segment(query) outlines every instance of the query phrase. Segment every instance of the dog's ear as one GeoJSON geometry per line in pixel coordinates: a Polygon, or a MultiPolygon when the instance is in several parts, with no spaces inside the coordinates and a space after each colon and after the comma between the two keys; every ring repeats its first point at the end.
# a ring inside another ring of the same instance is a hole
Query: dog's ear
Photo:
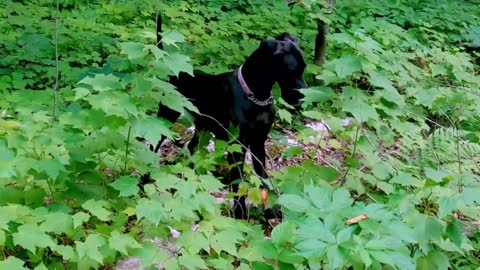
{"type": "Polygon", "coordinates": [[[295,36],[290,33],[286,32],[285,32],[274,38],[277,40],[286,41],[290,41],[296,43],[294,44],[298,44],[298,40],[295,36]]]}

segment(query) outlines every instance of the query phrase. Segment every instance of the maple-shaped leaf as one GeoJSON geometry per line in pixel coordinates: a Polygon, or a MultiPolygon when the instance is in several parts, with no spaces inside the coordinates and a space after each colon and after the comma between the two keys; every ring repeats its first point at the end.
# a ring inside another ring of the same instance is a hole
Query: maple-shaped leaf
{"type": "Polygon", "coordinates": [[[44,160],[40,160],[36,161],[32,168],[38,172],[44,172],[50,177],[54,180],[56,180],[60,173],[61,172],[66,172],[65,166],[57,159],[48,159],[44,160]]]}
{"type": "Polygon", "coordinates": [[[75,260],[77,259],[77,255],[73,247],[71,246],[60,245],[56,245],[52,247],[51,248],[51,249],[60,255],[61,255],[64,260],[68,261],[75,260]]]}
{"type": "Polygon", "coordinates": [[[138,219],[144,218],[149,221],[155,224],[156,225],[158,225],[162,218],[164,213],[163,206],[161,202],[156,200],[141,198],[138,202],[136,208],[136,214],[138,219]]]}
{"type": "Polygon", "coordinates": [[[356,72],[362,71],[362,67],[361,60],[364,58],[357,56],[350,55],[346,55],[334,61],[335,65],[335,71],[337,74],[339,78],[344,78],[356,72]]]}
{"type": "Polygon", "coordinates": [[[115,115],[127,119],[131,116],[138,116],[139,112],[131,97],[127,93],[119,92],[102,92],[95,95],[91,95],[85,98],[92,106],[95,110],[96,109],[100,110],[104,112],[108,115],[115,115]]]}
{"type": "Polygon", "coordinates": [[[111,234],[111,236],[108,241],[109,243],[110,248],[116,250],[125,255],[128,255],[127,248],[138,248],[142,246],[134,239],[134,238],[127,234],[123,234],[119,233],[116,229],[111,234]]]}
{"type": "Polygon", "coordinates": [[[82,212],[78,212],[72,216],[73,220],[73,227],[76,228],[89,220],[90,216],[88,213],[82,212]]]}
{"type": "Polygon", "coordinates": [[[82,203],[82,208],[89,211],[92,215],[96,216],[99,219],[103,221],[107,221],[111,220],[110,218],[111,212],[104,208],[108,206],[108,204],[106,201],[100,200],[99,201],[92,199],[91,199],[83,204],[82,203]]]}
{"type": "Polygon", "coordinates": [[[209,242],[204,233],[199,231],[187,230],[184,232],[182,232],[181,236],[177,239],[177,243],[183,247],[188,251],[193,254],[195,254],[199,252],[203,249],[204,251],[209,252],[210,247],[209,242]]]}
{"type": "Polygon", "coordinates": [[[5,260],[0,261],[0,269],[5,270],[23,270],[28,269],[24,267],[25,262],[13,256],[7,256],[9,257],[5,260]]]}
{"type": "Polygon", "coordinates": [[[152,82],[152,83],[155,88],[159,89],[162,95],[159,101],[164,105],[178,112],[183,113],[186,108],[190,111],[198,113],[198,109],[184,96],[179,92],[178,92],[172,84],[156,78],[152,78],[148,80],[152,82]]]}
{"type": "Polygon", "coordinates": [[[230,254],[236,256],[237,254],[237,244],[242,238],[243,240],[243,235],[240,231],[232,229],[228,229],[226,230],[220,231],[211,236],[209,240],[210,240],[211,247],[219,253],[222,251],[225,251],[230,254]]]}
{"type": "Polygon", "coordinates": [[[279,247],[283,246],[289,243],[293,243],[295,239],[295,227],[296,227],[294,223],[287,221],[281,223],[272,230],[271,235],[271,239],[274,244],[279,247]]]}
{"type": "Polygon", "coordinates": [[[200,183],[203,188],[207,191],[218,191],[225,186],[224,185],[218,179],[211,175],[200,175],[199,178],[200,183]]]}
{"type": "Polygon", "coordinates": [[[64,213],[60,212],[56,212],[54,213],[50,213],[46,215],[45,216],[45,221],[40,225],[40,229],[46,232],[52,232],[58,234],[66,233],[70,232],[73,228],[73,220],[71,215],[64,213]]]}
{"type": "Polygon", "coordinates": [[[138,178],[129,176],[123,176],[113,181],[115,182],[108,184],[111,186],[116,190],[120,192],[119,196],[128,197],[128,196],[132,196],[138,194],[139,190],[138,183],[139,182],[138,178]]]}
{"type": "Polygon", "coordinates": [[[193,68],[191,64],[189,63],[190,59],[189,57],[182,54],[177,53],[173,53],[168,55],[164,57],[164,62],[169,68],[173,73],[174,75],[178,76],[180,72],[185,72],[193,76],[193,68]]]}
{"type": "Polygon", "coordinates": [[[330,100],[335,97],[335,93],[330,87],[322,86],[315,86],[317,87],[313,87],[305,88],[300,90],[301,93],[304,94],[303,102],[308,105],[316,102],[321,103],[330,100]]]}
{"type": "Polygon", "coordinates": [[[201,256],[196,254],[190,254],[186,252],[185,252],[178,258],[179,264],[187,269],[205,269],[205,263],[201,256]]]}
{"type": "Polygon", "coordinates": [[[181,34],[179,32],[173,31],[168,32],[162,33],[162,43],[166,44],[167,45],[173,45],[177,47],[179,47],[174,43],[180,43],[185,42],[185,37],[181,34]]]}
{"type": "Polygon", "coordinates": [[[344,102],[343,107],[343,111],[352,113],[352,114],[358,122],[363,122],[367,121],[371,119],[376,121],[379,120],[379,116],[375,109],[372,106],[365,102],[360,100],[348,100],[344,102]]]}
{"type": "Polygon", "coordinates": [[[171,124],[167,121],[163,119],[155,117],[141,117],[143,118],[133,120],[133,127],[135,136],[141,137],[146,139],[150,142],[155,143],[161,139],[162,135],[170,139],[174,137],[175,133],[170,130],[171,124]]]}
{"type": "Polygon", "coordinates": [[[134,61],[141,59],[143,59],[147,54],[145,50],[145,45],[141,43],[137,42],[125,42],[120,45],[122,49],[122,53],[126,54],[129,60],[134,61]]]}
{"type": "MultiPolygon", "coordinates": [[[[153,45],[145,45],[145,49],[149,51],[155,55],[156,61],[160,61],[159,60],[164,58],[167,53],[164,51],[158,48],[157,46],[153,45]]],[[[162,37],[162,42],[164,42],[164,40],[162,37]]]]}
{"type": "Polygon", "coordinates": [[[277,112],[280,119],[288,123],[291,123],[292,121],[292,114],[287,110],[283,109],[279,109],[277,112]]]}
{"type": "MultiPolygon", "coordinates": [[[[91,86],[93,90],[100,92],[104,91],[120,89],[122,88],[122,84],[120,82],[120,78],[111,74],[106,75],[104,74],[97,74],[93,77],[86,77],[79,82],[79,84],[84,84],[89,85],[91,86]]],[[[75,90],[82,92],[83,93],[78,93],[75,95],[85,96],[85,89],[80,87],[75,90]]]]}
{"type": "Polygon", "coordinates": [[[12,234],[13,241],[15,245],[18,245],[30,251],[35,254],[36,249],[37,247],[41,248],[45,248],[50,246],[54,246],[55,244],[49,236],[37,226],[33,224],[25,224],[18,227],[18,232],[12,234]]]}
{"type": "Polygon", "coordinates": [[[76,250],[80,259],[84,257],[87,257],[97,262],[102,263],[104,258],[102,254],[99,249],[106,243],[105,239],[99,235],[95,234],[89,234],[86,239],[85,242],[83,242],[75,241],[76,245],[76,250]]]}

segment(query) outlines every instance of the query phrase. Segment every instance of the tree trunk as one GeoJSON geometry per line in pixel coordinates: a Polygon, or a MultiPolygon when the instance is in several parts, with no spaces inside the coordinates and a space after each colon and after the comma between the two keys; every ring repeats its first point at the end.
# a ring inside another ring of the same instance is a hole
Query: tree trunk
{"type": "Polygon", "coordinates": [[[163,46],[161,41],[162,37],[161,38],[162,26],[162,19],[160,11],[156,7],[156,19],[155,17],[156,23],[156,44],[159,49],[163,49],[163,46]]]}
{"type": "Polygon", "coordinates": [[[323,20],[319,20],[317,23],[317,33],[315,41],[314,58],[314,63],[319,66],[321,67],[325,62],[326,58],[327,46],[327,37],[329,30],[329,25],[325,22],[323,20]]]}

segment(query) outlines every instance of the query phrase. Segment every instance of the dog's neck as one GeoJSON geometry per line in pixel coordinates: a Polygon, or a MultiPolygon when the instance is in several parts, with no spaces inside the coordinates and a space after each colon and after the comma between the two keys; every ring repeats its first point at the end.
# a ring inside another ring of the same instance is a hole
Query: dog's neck
{"type": "Polygon", "coordinates": [[[260,100],[264,100],[268,99],[271,95],[272,88],[275,82],[270,70],[261,70],[262,65],[257,64],[249,58],[248,58],[243,65],[242,70],[242,75],[248,87],[255,97],[260,100]]]}

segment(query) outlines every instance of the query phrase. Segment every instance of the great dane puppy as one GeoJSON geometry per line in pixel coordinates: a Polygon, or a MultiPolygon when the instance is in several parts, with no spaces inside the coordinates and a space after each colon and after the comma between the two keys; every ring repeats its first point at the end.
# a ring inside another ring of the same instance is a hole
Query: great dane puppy
{"type": "MultiPolygon", "coordinates": [[[[265,169],[265,142],[273,123],[275,113],[271,87],[276,83],[280,85],[282,98],[290,104],[298,108],[304,95],[297,90],[306,87],[303,75],[306,64],[296,38],[292,34],[284,33],[273,39],[266,39],[261,41],[259,46],[245,61],[237,70],[216,75],[209,74],[199,71],[194,71],[194,76],[184,73],[171,78],[171,83],[176,86],[177,90],[191,101],[198,109],[200,114],[193,113],[196,131],[193,138],[188,144],[188,148],[192,153],[198,143],[198,130],[206,130],[212,132],[216,138],[227,141],[229,137],[226,129],[230,124],[239,127],[240,136],[236,139],[245,147],[250,149],[255,172],[262,178],[268,178],[265,169]]],[[[246,148],[242,153],[228,153],[228,160],[230,164],[237,164],[225,180],[224,184],[230,184],[241,177],[246,148]]],[[[165,118],[171,122],[175,122],[180,114],[161,104],[157,116],[165,118]]],[[[245,198],[235,198],[234,218],[246,218],[245,198]]],[[[234,192],[238,191],[238,184],[233,184],[232,188],[234,192]]],[[[158,151],[161,141],[160,141],[154,151],[158,151]]]]}

